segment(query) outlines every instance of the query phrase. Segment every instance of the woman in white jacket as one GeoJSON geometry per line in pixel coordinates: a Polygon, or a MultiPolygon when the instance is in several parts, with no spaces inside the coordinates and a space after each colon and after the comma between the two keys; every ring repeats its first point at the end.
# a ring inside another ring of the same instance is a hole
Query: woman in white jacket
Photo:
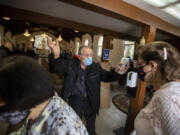
{"type": "Polygon", "coordinates": [[[142,67],[144,74],[144,81],[153,86],[154,90],[156,90],[151,100],[147,106],[139,112],[135,120],[134,127],[135,127],[136,135],[180,135],[180,56],[178,52],[173,46],[165,42],[152,42],[152,43],[144,47],[140,52],[139,58],[139,62],[142,67]]]}

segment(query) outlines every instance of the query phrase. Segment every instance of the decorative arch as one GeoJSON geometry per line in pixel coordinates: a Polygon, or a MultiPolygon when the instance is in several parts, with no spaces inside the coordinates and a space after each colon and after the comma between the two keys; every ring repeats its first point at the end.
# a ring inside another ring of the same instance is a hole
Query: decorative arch
{"type": "Polygon", "coordinates": [[[82,45],[81,42],[80,38],[77,37],[73,40],[75,40],[74,45],[74,54],[77,55],[78,55],[78,52],[81,45],[82,45]]]}
{"type": "Polygon", "coordinates": [[[82,35],[82,45],[83,45],[87,46],[92,47],[92,38],[90,34],[86,34],[82,35]]]}

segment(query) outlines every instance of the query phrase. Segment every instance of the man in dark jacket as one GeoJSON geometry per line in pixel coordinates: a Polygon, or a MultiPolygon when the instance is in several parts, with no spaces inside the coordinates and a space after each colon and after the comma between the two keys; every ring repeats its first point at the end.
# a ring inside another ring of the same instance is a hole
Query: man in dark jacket
{"type": "MultiPolygon", "coordinates": [[[[57,40],[55,46],[49,38],[48,40],[48,46],[50,47],[53,54],[49,59],[49,63],[50,71],[65,76],[65,78],[62,91],[62,98],[67,101],[67,99],[70,105],[75,111],[79,116],[81,119],[83,114],[84,114],[86,121],[86,127],[90,135],[95,135],[95,122],[96,114],[98,114],[100,105],[100,83],[101,81],[108,82],[114,81],[120,78],[120,75],[116,72],[119,72],[120,68],[121,67],[117,67],[115,70],[111,70],[110,72],[103,70],[99,64],[92,61],[93,52],[91,48],[86,46],[82,46],[79,51],[79,59],[67,58],[65,59],[60,57],[60,50],[58,41],[57,40]]],[[[124,71],[121,72],[125,72],[128,70],[123,68],[124,71]]]]}

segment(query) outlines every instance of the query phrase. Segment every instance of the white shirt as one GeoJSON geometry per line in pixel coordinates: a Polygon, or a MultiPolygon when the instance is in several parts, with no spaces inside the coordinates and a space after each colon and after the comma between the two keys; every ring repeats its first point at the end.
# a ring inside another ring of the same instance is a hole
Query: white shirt
{"type": "Polygon", "coordinates": [[[136,134],[139,135],[180,135],[180,82],[169,82],[171,83],[167,83],[161,87],[158,91],[155,92],[151,100],[147,106],[143,109],[140,111],[135,120],[134,126],[136,131],[136,134]]]}

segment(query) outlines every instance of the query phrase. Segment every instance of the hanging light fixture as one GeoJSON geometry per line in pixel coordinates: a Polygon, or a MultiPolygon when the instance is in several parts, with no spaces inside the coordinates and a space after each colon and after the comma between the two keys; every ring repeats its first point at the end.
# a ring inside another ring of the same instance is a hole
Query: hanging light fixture
{"type": "Polygon", "coordinates": [[[78,30],[74,30],[75,34],[76,33],[80,32],[78,30]]]}
{"type": "Polygon", "coordinates": [[[54,39],[53,44],[56,44],[56,41],[54,39]]]}
{"type": "Polygon", "coordinates": [[[140,40],[140,45],[145,45],[146,44],[145,37],[143,35],[142,38],[140,40]]]}
{"type": "Polygon", "coordinates": [[[30,34],[28,30],[29,29],[26,29],[24,35],[25,36],[27,37],[31,35],[30,34]]]}
{"type": "Polygon", "coordinates": [[[44,32],[42,35],[43,38],[46,38],[47,36],[44,32]]]}
{"type": "Polygon", "coordinates": [[[12,18],[6,17],[4,15],[3,19],[8,21],[9,20],[12,18]]]}
{"type": "Polygon", "coordinates": [[[32,42],[34,42],[35,41],[33,37],[29,40],[32,42]]]}
{"type": "Polygon", "coordinates": [[[59,35],[58,40],[58,41],[62,41],[63,40],[61,36],[62,35],[59,35]]]}

